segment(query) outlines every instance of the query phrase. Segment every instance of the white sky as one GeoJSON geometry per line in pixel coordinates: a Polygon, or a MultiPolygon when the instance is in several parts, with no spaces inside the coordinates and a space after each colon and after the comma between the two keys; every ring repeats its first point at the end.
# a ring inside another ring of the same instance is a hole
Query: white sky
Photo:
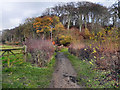
{"type": "Polygon", "coordinates": [[[88,1],[101,4],[108,7],[109,6],[116,2],[118,0],[0,0],[0,31],[4,29],[10,29],[15,27],[24,22],[25,19],[29,17],[33,17],[40,16],[43,11],[45,11],[46,7],[47,8],[53,7],[60,2],[70,2],[75,1],[73,2],[82,1],[88,1]]]}

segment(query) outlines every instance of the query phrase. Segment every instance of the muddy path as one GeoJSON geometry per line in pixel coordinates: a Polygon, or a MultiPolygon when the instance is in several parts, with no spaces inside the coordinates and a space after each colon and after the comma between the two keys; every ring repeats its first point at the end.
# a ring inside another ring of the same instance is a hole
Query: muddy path
{"type": "Polygon", "coordinates": [[[77,84],[77,82],[76,78],[77,74],[74,69],[69,60],[64,54],[65,53],[59,52],[58,52],[56,56],[56,61],[57,59],[56,64],[56,66],[55,70],[53,74],[53,78],[51,82],[50,88],[83,88],[77,84]]]}

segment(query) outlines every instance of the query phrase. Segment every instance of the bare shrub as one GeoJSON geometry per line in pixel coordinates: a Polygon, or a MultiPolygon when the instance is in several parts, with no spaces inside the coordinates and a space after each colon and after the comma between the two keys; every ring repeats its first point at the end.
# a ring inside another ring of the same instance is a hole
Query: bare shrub
{"type": "Polygon", "coordinates": [[[44,66],[50,59],[54,52],[54,48],[51,41],[47,40],[42,40],[30,39],[26,41],[27,49],[30,54],[31,54],[32,58],[32,62],[38,65],[39,66],[44,66]]]}

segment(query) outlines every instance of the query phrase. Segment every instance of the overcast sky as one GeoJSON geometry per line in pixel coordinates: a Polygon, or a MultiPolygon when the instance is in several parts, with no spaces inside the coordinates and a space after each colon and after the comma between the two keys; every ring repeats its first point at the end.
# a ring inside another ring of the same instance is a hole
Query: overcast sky
{"type": "Polygon", "coordinates": [[[9,29],[13,28],[17,26],[20,26],[18,25],[24,23],[24,20],[29,17],[33,17],[40,16],[43,11],[45,11],[46,8],[54,7],[57,4],[61,2],[66,2],[77,1],[75,2],[80,1],[90,1],[95,3],[99,3],[100,4],[108,7],[109,6],[116,2],[118,0],[0,0],[0,31],[4,29],[9,29]]]}

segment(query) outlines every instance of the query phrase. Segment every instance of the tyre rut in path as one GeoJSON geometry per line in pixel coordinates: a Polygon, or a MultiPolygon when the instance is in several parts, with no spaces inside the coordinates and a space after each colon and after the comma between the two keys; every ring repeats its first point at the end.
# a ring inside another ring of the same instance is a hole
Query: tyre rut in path
{"type": "Polygon", "coordinates": [[[76,78],[77,74],[73,68],[69,60],[64,54],[65,53],[59,52],[58,52],[56,56],[56,61],[57,59],[56,63],[56,67],[55,70],[53,74],[53,77],[51,83],[50,88],[81,88],[78,84],[77,86],[77,82],[76,78]]]}

